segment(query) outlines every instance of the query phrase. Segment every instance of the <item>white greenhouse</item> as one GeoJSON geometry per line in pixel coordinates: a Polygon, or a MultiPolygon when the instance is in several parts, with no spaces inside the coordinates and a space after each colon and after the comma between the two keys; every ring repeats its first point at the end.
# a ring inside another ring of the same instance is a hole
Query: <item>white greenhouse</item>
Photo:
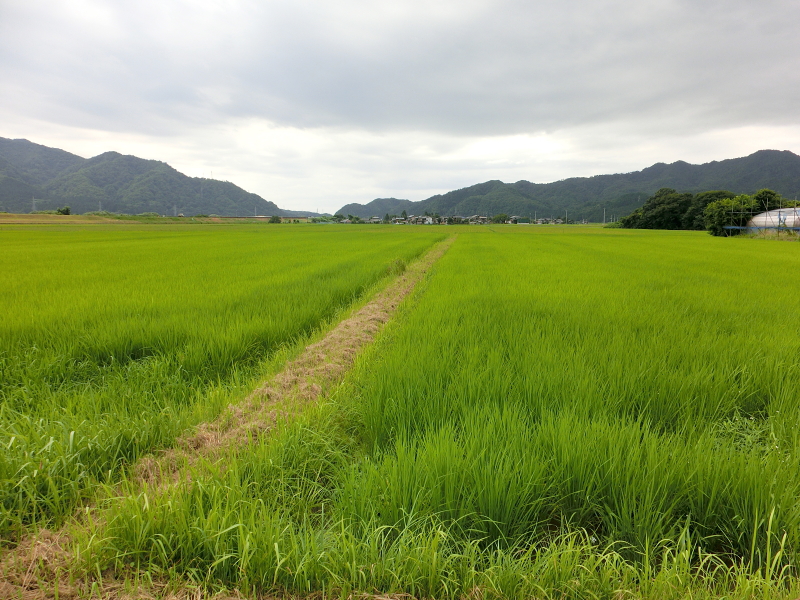
{"type": "Polygon", "coordinates": [[[800,208],[784,208],[782,209],[776,209],[761,213],[754,216],[747,222],[747,227],[751,229],[767,229],[790,228],[800,229],[800,208]]]}

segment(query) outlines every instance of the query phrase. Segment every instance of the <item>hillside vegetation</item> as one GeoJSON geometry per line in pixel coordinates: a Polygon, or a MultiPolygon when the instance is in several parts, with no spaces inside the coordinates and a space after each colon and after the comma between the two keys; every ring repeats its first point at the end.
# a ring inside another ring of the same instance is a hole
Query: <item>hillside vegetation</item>
{"type": "Polygon", "coordinates": [[[163,162],[110,152],[88,159],[58,149],[50,148],[27,141],[0,138],[0,211],[26,213],[35,210],[53,210],[68,204],[73,212],[105,211],[130,214],[155,213],[172,216],[182,213],[187,215],[212,214],[227,216],[275,215],[296,216],[314,213],[282,210],[276,205],[229,182],[188,177],[163,162]]]}
{"type": "Polygon", "coordinates": [[[377,199],[365,205],[349,204],[339,209],[338,214],[350,214],[364,218],[400,213],[404,210],[409,214],[435,213],[443,216],[480,214],[490,216],[502,213],[510,215],[548,217],[563,217],[566,209],[571,220],[585,219],[591,222],[602,222],[605,208],[606,219],[623,217],[643,205],[643,201],[661,188],[672,188],[682,192],[696,193],[711,190],[729,190],[735,194],[751,194],[762,188],[770,188],[791,199],[800,194],[800,157],[788,151],[763,150],[746,157],[695,165],[680,161],[670,164],[659,163],[634,173],[571,178],[548,184],[537,184],[526,181],[507,183],[494,180],[435,196],[419,202],[394,199],[377,199]]]}

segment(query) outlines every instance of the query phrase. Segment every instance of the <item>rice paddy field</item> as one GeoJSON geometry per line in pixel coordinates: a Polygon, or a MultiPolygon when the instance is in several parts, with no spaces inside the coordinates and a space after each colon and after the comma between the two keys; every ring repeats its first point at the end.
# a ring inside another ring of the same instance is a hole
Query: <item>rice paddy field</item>
{"type": "Polygon", "coordinates": [[[236,591],[246,596],[474,598],[796,598],[800,592],[800,320],[800,245],[785,242],[712,237],[702,233],[566,227],[203,226],[192,228],[13,228],[0,231],[4,263],[0,293],[0,414],[2,533],[8,551],[42,527],[66,529],[72,546],[71,577],[91,582],[87,597],[109,581],[152,594],[236,591]],[[183,466],[185,476],[158,486],[132,478],[130,467],[139,457],[174,444],[177,437],[239,399],[385,281],[446,236],[452,244],[342,380],[301,411],[254,441],[183,466]]]}
{"type": "Polygon", "coordinates": [[[4,266],[0,274],[0,489],[0,536],[13,540],[29,523],[52,524],[72,512],[98,482],[113,482],[124,468],[146,452],[169,445],[182,430],[211,417],[271,367],[268,362],[333,319],[387,273],[395,262],[411,260],[437,238],[429,232],[411,236],[363,230],[344,239],[331,230],[314,231],[289,227],[276,230],[253,227],[135,228],[109,226],[84,228],[6,228],[0,232],[0,251],[4,266]]]}

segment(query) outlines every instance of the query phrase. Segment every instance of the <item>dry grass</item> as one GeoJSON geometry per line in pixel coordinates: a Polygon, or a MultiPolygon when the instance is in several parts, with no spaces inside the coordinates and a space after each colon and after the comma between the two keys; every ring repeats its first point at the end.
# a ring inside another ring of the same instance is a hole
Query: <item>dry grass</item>
{"type": "Polygon", "coordinates": [[[9,224],[59,224],[112,223],[119,222],[119,220],[111,218],[95,215],[65,215],[43,214],[24,214],[0,213],[0,225],[9,224]]]}
{"type": "Polygon", "coordinates": [[[306,347],[304,351],[281,371],[256,389],[242,403],[229,406],[217,420],[199,425],[192,434],[179,440],[176,447],[140,460],[134,468],[135,478],[156,487],[167,481],[177,481],[187,474],[184,466],[195,464],[197,457],[216,458],[235,447],[251,443],[269,432],[280,419],[289,418],[337,383],[352,366],[359,351],[374,340],[381,328],[394,314],[405,297],[410,293],[431,267],[449,249],[454,237],[436,245],[351,316],[338,324],[321,340],[306,347]]]}
{"type": "Polygon", "coordinates": [[[62,598],[74,597],[78,591],[62,576],[68,569],[70,554],[66,548],[69,540],[65,532],[54,532],[44,529],[33,538],[24,539],[13,551],[7,553],[0,564],[0,597],[5,598],[35,599],[56,597],[52,594],[58,589],[62,598]]]}

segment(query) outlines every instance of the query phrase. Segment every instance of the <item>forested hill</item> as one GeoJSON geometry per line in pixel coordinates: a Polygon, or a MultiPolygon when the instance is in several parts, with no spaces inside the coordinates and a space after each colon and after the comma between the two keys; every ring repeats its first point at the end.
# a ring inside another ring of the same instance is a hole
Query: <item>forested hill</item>
{"type": "Polygon", "coordinates": [[[51,210],[68,204],[74,214],[101,210],[131,214],[150,212],[171,215],[182,213],[187,215],[214,214],[228,216],[271,215],[296,216],[316,213],[282,210],[276,205],[229,182],[188,177],[163,162],[110,152],[88,159],[61,150],[40,145],[26,140],[0,138],[0,211],[26,213],[35,210],[51,210]]]}
{"type": "Polygon", "coordinates": [[[421,214],[427,212],[444,216],[456,215],[469,216],[474,214],[491,215],[503,213],[510,215],[550,217],[563,216],[566,209],[570,219],[586,219],[593,222],[602,221],[604,206],[607,218],[624,216],[641,206],[646,199],[661,188],[673,188],[682,192],[698,192],[723,189],[736,193],[751,194],[762,188],[770,188],[790,199],[800,195],[800,157],[789,151],[762,150],[745,157],[694,165],[681,161],[670,164],[659,163],[637,172],[589,177],[578,177],[547,184],[535,184],[524,180],[513,183],[489,181],[416,202],[394,199],[378,199],[366,204],[348,204],[337,212],[366,218],[388,214],[421,214]]]}

